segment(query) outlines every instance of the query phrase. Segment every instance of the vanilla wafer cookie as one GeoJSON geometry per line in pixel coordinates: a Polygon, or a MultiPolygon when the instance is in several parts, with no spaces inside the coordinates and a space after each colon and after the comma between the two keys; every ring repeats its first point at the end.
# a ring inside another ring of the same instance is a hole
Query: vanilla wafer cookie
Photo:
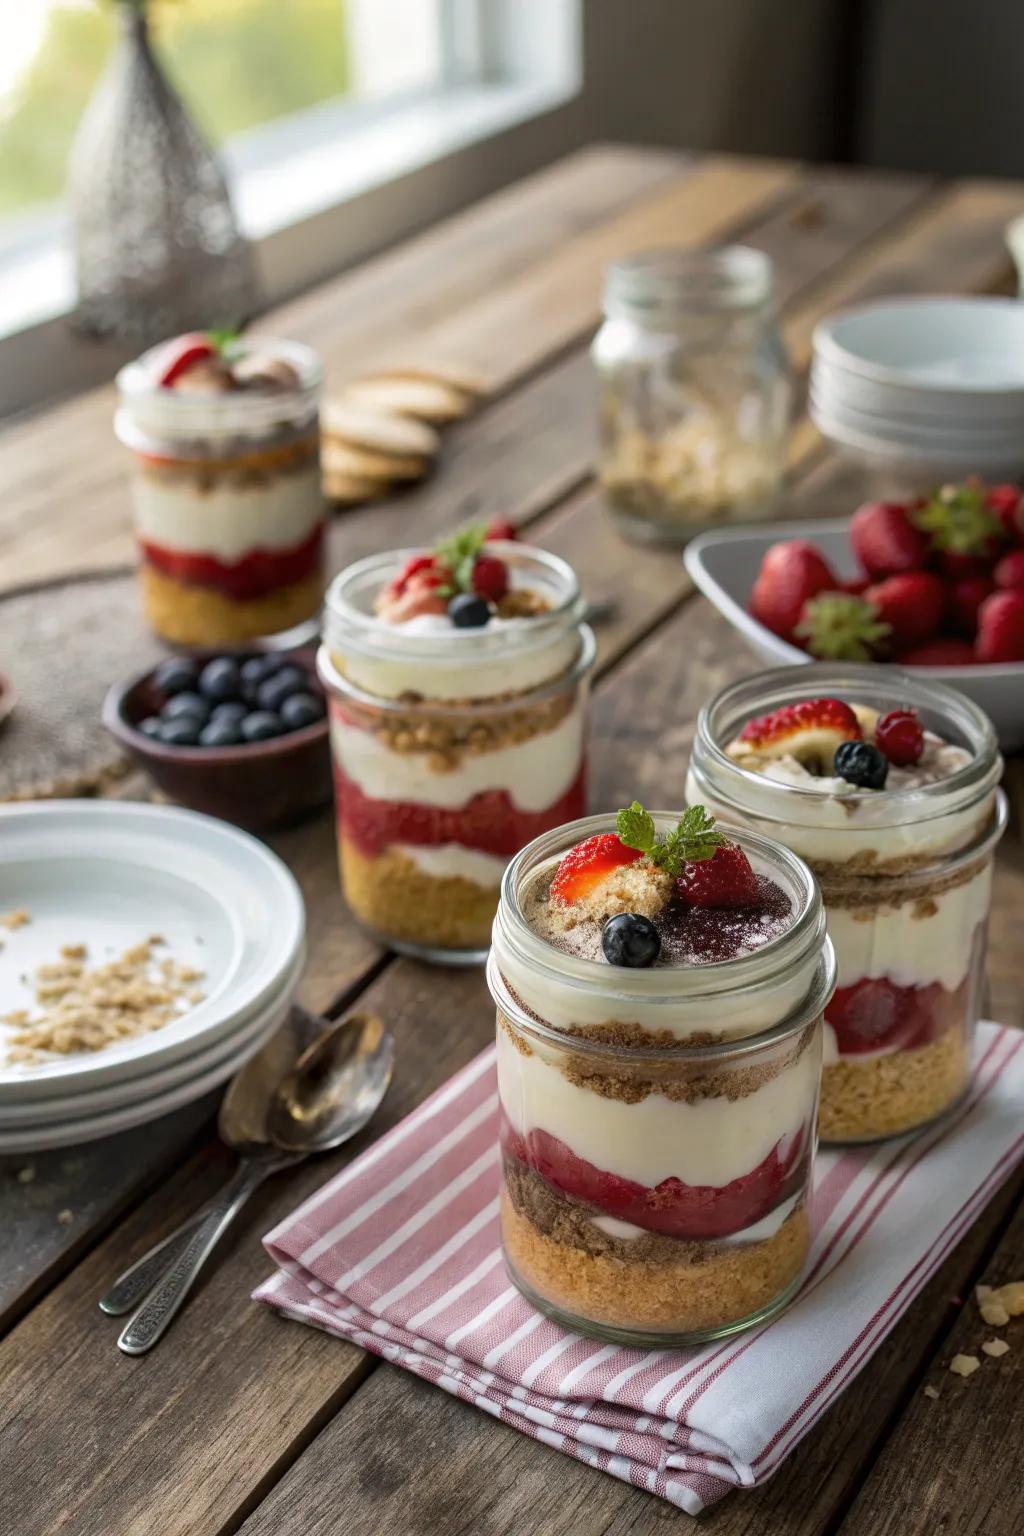
{"type": "Polygon", "coordinates": [[[442,380],[414,374],[382,374],[353,381],[345,390],[346,400],[353,405],[417,419],[437,426],[463,419],[473,409],[473,400],[469,394],[442,380]]]}
{"type": "Polygon", "coordinates": [[[322,434],[325,440],[339,440],[349,445],[387,455],[430,458],[437,454],[441,442],[436,431],[422,420],[352,404],[343,395],[324,401],[320,415],[322,434]]]}
{"type": "Polygon", "coordinates": [[[325,475],[337,474],[386,483],[397,480],[413,480],[421,478],[430,466],[430,460],[421,455],[384,453],[350,444],[337,439],[328,438],[321,443],[321,465],[325,475]]]}

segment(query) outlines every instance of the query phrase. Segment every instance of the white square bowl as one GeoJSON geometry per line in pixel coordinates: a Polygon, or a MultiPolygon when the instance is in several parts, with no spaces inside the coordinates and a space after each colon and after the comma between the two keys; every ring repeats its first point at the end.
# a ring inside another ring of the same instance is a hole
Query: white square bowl
{"type": "MultiPolygon", "coordinates": [[[[847,518],[818,522],[801,521],[784,524],[708,531],[688,544],[684,556],[687,571],[699,588],[766,662],[773,665],[810,663],[814,658],[771,632],[747,611],[749,596],[766,550],[781,539],[804,538],[816,544],[840,578],[851,578],[859,574],[847,539],[847,518]]],[[[1009,751],[1024,748],[1024,662],[950,667],[907,667],[905,671],[958,688],[989,715],[1003,749],[1009,751]]]]}

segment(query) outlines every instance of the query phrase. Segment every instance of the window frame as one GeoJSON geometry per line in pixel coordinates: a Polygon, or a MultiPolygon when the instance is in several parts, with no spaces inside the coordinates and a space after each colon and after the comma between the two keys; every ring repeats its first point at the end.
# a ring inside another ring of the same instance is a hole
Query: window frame
{"type": "MultiPolygon", "coordinates": [[[[443,75],[438,87],[412,90],[378,101],[329,101],[239,136],[221,147],[239,220],[255,251],[263,308],[269,308],[563,154],[582,142],[582,0],[440,0],[443,75]],[[288,207],[275,206],[274,181],[288,186],[288,207]],[[275,142],[294,147],[276,154],[275,142]]],[[[28,216],[22,226],[30,282],[47,287],[54,298],[24,323],[0,316],[0,420],[109,378],[128,353],[114,345],[91,342],[68,325],[75,295],[69,224],[64,210],[40,209],[35,241],[28,216]]]]}

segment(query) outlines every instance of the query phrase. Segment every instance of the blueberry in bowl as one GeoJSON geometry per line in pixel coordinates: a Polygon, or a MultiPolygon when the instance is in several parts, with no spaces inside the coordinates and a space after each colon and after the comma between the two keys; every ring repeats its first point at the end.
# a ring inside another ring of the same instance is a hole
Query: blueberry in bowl
{"type": "Polygon", "coordinates": [[[313,647],[287,651],[244,650],[171,657],[159,666],[111,688],[103,706],[103,722],[125,751],[144,768],[161,791],[180,803],[258,832],[291,824],[331,803],[332,787],[325,701],[316,673],[313,647]]]}

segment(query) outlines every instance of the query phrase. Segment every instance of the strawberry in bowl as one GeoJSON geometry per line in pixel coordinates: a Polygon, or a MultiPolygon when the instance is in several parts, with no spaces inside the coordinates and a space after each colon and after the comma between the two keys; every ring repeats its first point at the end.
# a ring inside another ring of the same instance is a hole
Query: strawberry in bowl
{"type": "Polygon", "coordinates": [[[702,536],[687,549],[686,564],[696,583],[767,660],[788,662],[812,660],[892,663],[912,669],[927,668],[931,676],[962,688],[993,718],[1003,747],[1024,746],[1024,516],[1017,487],[971,481],[939,488],[929,497],[912,503],[872,502],[858,508],[850,519],[757,530],[727,530],[702,536]]]}

